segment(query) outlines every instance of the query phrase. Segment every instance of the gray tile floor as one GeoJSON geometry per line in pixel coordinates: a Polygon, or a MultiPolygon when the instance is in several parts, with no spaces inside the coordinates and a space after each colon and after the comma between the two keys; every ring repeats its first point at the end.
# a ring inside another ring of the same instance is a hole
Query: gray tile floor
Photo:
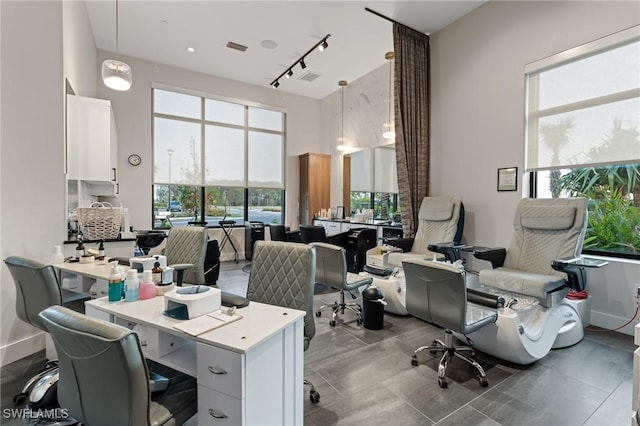
{"type": "MultiPolygon", "coordinates": [[[[633,339],[629,336],[613,332],[587,330],[584,340],[571,348],[552,351],[543,359],[529,366],[511,364],[480,353],[477,359],[487,370],[489,388],[480,387],[472,368],[455,359],[448,368],[449,388],[441,390],[437,383],[437,360],[427,353],[421,356],[419,367],[411,367],[410,358],[414,349],[442,335],[441,329],[414,318],[386,314],[383,330],[368,330],[356,323],[354,314],[347,312],[334,328],[329,326],[329,310],[316,321],[317,332],[305,354],[305,378],[314,383],[321,396],[319,404],[312,404],[306,397],[304,407],[305,425],[473,425],[494,426],[505,425],[540,425],[549,426],[570,425],[609,426],[630,424],[631,408],[633,339]]],[[[44,361],[44,351],[1,368],[1,409],[12,408],[11,398],[44,361]]],[[[218,285],[224,290],[245,295],[248,275],[241,270],[244,263],[224,262],[218,285]]],[[[316,294],[314,304],[316,308],[336,300],[338,293],[316,294]]],[[[0,417],[0,425],[20,424],[0,417]]]]}

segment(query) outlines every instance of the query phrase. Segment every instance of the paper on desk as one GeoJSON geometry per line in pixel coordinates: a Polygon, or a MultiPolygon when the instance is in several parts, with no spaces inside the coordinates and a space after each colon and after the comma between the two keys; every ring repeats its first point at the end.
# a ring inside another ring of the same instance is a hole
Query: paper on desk
{"type": "Polygon", "coordinates": [[[204,333],[220,327],[240,319],[243,317],[237,314],[230,315],[220,311],[216,311],[190,320],[187,320],[173,326],[175,328],[193,336],[197,336],[204,333]]]}

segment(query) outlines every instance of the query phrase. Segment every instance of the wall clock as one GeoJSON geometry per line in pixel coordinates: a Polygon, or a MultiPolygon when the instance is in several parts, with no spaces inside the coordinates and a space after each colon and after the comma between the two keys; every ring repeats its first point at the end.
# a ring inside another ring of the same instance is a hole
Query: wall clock
{"type": "Polygon", "coordinates": [[[137,154],[130,154],[128,158],[128,162],[133,166],[137,166],[141,164],[141,157],[137,154]]]}

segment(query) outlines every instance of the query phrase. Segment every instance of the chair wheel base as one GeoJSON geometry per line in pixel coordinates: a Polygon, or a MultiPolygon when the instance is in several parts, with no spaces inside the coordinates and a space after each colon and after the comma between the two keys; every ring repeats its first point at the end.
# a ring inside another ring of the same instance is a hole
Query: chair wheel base
{"type": "Polygon", "coordinates": [[[445,389],[443,388],[448,388],[448,383],[446,379],[447,378],[438,378],[438,383],[439,387],[445,389]]]}
{"type": "Polygon", "coordinates": [[[316,403],[318,403],[320,399],[320,395],[317,391],[313,390],[311,390],[309,395],[310,401],[315,404],[316,403]]]}
{"type": "Polygon", "coordinates": [[[21,405],[26,402],[27,398],[27,394],[22,393],[18,393],[13,397],[13,401],[14,405],[21,405]]]}

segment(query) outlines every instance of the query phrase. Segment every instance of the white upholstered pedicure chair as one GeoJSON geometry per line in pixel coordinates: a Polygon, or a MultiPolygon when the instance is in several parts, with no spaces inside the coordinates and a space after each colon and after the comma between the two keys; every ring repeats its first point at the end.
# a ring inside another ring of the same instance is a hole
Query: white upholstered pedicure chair
{"type": "Polygon", "coordinates": [[[514,217],[514,234],[508,250],[474,247],[472,252],[476,258],[491,262],[492,269],[481,270],[479,274],[480,292],[504,298],[504,308],[498,308],[498,318],[496,322],[466,336],[456,335],[460,339],[469,341],[476,349],[496,357],[519,364],[530,364],[544,357],[553,348],[568,347],[581,341],[584,335],[582,316],[590,313],[590,300],[586,298],[579,300],[570,300],[565,297],[572,290],[580,292],[586,289],[586,267],[603,267],[607,262],[585,259],[580,257],[587,221],[586,198],[556,198],[551,199],[524,199],[520,202],[514,217]]]}

